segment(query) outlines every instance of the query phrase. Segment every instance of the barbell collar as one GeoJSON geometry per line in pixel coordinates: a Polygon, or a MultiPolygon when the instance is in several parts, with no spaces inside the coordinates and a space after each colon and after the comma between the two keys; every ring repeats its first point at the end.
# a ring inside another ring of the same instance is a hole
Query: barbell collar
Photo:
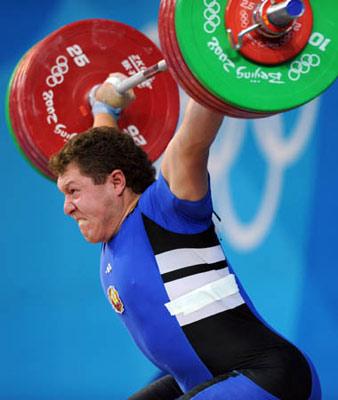
{"type": "Polygon", "coordinates": [[[232,29],[230,28],[227,29],[228,38],[230,43],[231,47],[237,51],[238,51],[242,48],[244,37],[249,33],[258,29],[261,25],[262,24],[256,23],[245,29],[244,29],[238,34],[237,39],[237,43],[236,43],[232,29]]]}
{"type": "Polygon", "coordinates": [[[268,8],[267,12],[267,16],[270,23],[278,27],[283,27],[287,26],[294,20],[298,18],[304,14],[305,10],[305,6],[302,0],[286,0],[284,2],[272,5],[268,8]]]}

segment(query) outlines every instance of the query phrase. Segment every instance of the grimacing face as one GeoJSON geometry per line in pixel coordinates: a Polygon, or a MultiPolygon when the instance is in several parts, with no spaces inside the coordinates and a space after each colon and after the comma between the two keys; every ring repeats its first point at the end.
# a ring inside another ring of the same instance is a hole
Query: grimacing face
{"type": "Polygon", "coordinates": [[[57,183],[58,188],[65,195],[64,206],[64,213],[69,216],[75,219],[84,238],[91,243],[106,242],[110,240],[115,228],[119,222],[123,211],[123,205],[121,202],[121,189],[119,180],[109,175],[105,183],[96,185],[91,178],[82,174],[76,164],[70,164],[63,175],[58,178],[57,183]]]}

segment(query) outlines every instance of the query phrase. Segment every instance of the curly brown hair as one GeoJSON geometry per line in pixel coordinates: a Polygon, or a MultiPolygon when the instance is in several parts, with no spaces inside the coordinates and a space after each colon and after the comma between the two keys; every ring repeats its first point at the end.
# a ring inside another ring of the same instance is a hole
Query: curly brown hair
{"type": "Polygon", "coordinates": [[[124,173],[126,180],[126,185],[136,193],[143,193],[148,186],[155,181],[155,170],[147,155],[140,147],[135,144],[133,139],[129,135],[121,133],[118,129],[107,127],[97,127],[89,129],[85,132],[74,137],[66,143],[64,147],[56,154],[51,157],[49,161],[49,168],[56,177],[60,176],[64,174],[69,164],[73,163],[79,167],[81,173],[92,178],[95,184],[104,184],[108,176],[114,169],[120,169],[124,173]]]}

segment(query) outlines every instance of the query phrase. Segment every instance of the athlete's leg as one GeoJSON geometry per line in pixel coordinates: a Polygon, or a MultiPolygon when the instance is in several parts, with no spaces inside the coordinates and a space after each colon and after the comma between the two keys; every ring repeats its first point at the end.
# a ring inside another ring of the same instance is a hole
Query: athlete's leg
{"type": "Polygon", "coordinates": [[[257,400],[278,400],[276,397],[270,394],[245,376],[239,373],[235,372],[234,373],[223,375],[197,387],[188,393],[180,397],[179,400],[257,400]]]}
{"type": "Polygon", "coordinates": [[[145,388],[133,395],[129,400],[175,400],[179,398],[183,393],[175,381],[172,377],[168,375],[152,383],[145,388]]]}
{"type": "Polygon", "coordinates": [[[312,387],[311,394],[309,398],[309,400],[321,400],[322,396],[321,395],[321,386],[319,378],[316,370],[312,362],[307,355],[304,354],[305,359],[306,358],[309,365],[311,371],[312,381],[312,387]]]}

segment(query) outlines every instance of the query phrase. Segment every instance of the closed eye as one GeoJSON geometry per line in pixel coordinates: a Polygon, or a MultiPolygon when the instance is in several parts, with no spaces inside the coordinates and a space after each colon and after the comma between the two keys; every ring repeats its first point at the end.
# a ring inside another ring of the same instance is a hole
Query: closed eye
{"type": "Polygon", "coordinates": [[[72,188],[68,190],[68,193],[71,195],[73,195],[79,192],[79,189],[72,188]]]}

